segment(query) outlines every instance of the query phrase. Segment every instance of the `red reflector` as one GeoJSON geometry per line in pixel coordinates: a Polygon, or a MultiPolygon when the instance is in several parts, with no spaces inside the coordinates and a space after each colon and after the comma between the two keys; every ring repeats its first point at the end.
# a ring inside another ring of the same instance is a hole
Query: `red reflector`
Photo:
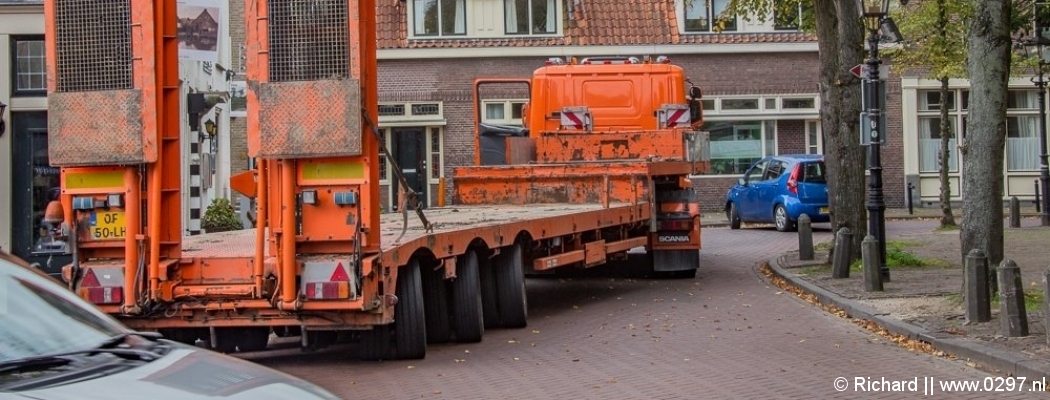
{"type": "Polygon", "coordinates": [[[101,285],[95,274],[93,269],[87,269],[87,270],[81,282],[81,287],[101,287],[101,285]]]}
{"type": "Polygon", "coordinates": [[[123,302],[123,287],[81,287],[81,297],[86,299],[92,303],[97,304],[118,304],[123,302]]]}
{"type": "Polygon", "coordinates": [[[336,282],[348,282],[349,278],[342,263],[339,261],[329,280],[329,281],[336,282]]]}
{"type": "Polygon", "coordinates": [[[332,299],[349,298],[349,286],[348,282],[308,282],[306,285],[306,297],[310,299],[332,299]]]}

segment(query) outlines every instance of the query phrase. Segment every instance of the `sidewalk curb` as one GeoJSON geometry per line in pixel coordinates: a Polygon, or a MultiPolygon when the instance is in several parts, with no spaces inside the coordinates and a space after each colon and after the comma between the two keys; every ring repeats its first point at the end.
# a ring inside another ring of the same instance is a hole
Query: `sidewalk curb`
{"type": "Polygon", "coordinates": [[[893,318],[861,304],[820,287],[785,270],[781,266],[784,255],[769,258],[767,262],[771,272],[807,294],[815,296],[821,304],[832,305],[844,311],[849,317],[871,321],[890,332],[928,343],[936,349],[962,359],[970,360],[1004,375],[1020,377],[1024,377],[1031,381],[1050,377],[1050,363],[1031,360],[1024,357],[967,340],[954,338],[940,338],[921,327],[893,318]]]}

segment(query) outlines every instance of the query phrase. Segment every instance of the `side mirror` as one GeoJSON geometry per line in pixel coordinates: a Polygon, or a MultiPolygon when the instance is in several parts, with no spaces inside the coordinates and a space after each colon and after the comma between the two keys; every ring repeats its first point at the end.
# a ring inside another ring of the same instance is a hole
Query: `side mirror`
{"type": "Polygon", "coordinates": [[[747,182],[746,181],[743,177],[739,178],[738,179],[737,184],[741,186],[746,186],[747,182]]]}

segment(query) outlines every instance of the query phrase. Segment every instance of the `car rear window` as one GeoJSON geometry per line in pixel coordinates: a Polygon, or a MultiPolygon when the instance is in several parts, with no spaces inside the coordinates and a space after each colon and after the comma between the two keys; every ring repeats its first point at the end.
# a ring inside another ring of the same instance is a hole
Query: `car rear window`
{"type": "Polygon", "coordinates": [[[826,183],[825,170],[825,165],[823,161],[819,161],[815,162],[802,163],[802,176],[801,181],[811,183],[826,183]]]}

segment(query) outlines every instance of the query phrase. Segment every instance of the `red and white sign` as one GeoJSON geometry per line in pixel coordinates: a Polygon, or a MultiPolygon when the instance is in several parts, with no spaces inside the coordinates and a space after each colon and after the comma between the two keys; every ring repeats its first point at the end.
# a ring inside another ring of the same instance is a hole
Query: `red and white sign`
{"type": "Polygon", "coordinates": [[[691,124],[689,109],[688,105],[663,105],[658,111],[660,126],[664,128],[687,127],[691,124]]]}
{"type": "Polygon", "coordinates": [[[560,116],[562,128],[575,129],[581,130],[590,129],[591,123],[591,115],[589,111],[586,107],[564,107],[560,116]]]}

